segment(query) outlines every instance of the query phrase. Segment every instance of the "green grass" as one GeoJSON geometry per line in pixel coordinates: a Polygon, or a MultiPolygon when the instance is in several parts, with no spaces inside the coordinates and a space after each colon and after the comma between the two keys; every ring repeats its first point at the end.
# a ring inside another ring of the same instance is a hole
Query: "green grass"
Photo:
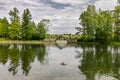
{"type": "Polygon", "coordinates": [[[4,38],[0,38],[0,41],[6,41],[8,39],[4,38]]]}
{"type": "MultiPolygon", "coordinates": [[[[11,40],[4,38],[0,38],[0,44],[13,44],[11,43],[16,44],[42,44],[51,43],[55,43],[55,41],[51,41],[37,40],[25,40],[27,41],[23,40],[11,40]]],[[[103,43],[95,42],[86,42],[83,41],[79,42],[75,42],[73,43],[84,44],[101,44],[103,43]]],[[[109,44],[105,43],[108,45],[120,45],[120,42],[110,42],[109,44]]],[[[70,41],[69,43],[71,43],[70,41]]]]}
{"type": "Polygon", "coordinates": [[[48,41],[38,40],[29,40],[25,41],[21,40],[12,40],[0,39],[0,44],[13,44],[11,43],[16,44],[39,44],[52,43],[48,41]]]}

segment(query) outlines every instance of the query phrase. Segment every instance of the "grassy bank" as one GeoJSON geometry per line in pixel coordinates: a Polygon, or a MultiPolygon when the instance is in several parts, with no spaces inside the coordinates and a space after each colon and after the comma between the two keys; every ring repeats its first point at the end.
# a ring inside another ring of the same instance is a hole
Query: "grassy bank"
{"type": "Polygon", "coordinates": [[[33,40],[26,41],[16,40],[0,40],[0,44],[41,44],[54,43],[54,42],[45,41],[33,40]]]}
{"type": "MultiPolygon", "coordinates": [[[[53,43],[57,43],[55,41],[45,40],[46,41],[42,40],[25,40],[27,41],[23,40],[12,40],[1,38],[0,39],[0,44],[42,44],[53,43]]],[[[82,41],[80,42],[69,42],[67,43],[72,43],[83,44],[87,44],[85,45],[89,44],[94,45],[92,44],[104,45],[102,44],[107,45],[120,45],[120,42],[114,42],[106,43],[92,42],[86,42],[82,41]]]]}

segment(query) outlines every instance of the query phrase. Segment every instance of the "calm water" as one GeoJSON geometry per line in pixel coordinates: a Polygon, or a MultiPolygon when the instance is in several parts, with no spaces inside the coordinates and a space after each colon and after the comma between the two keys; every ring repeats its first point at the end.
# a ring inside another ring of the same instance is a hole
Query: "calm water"
{"type": "Polygon", "coordinates": [[[31,44],[2,44],[4,45],[0,45],[0,80],[120,80],[120,46],[101,45],[87,44],[69,44],[63,47],[58,46],[55,44],[49,44],[45,45],[41,44],[35,45],[31,44]],[[64,62],[67,65],[62,65],[60,64],[64,62]]]}

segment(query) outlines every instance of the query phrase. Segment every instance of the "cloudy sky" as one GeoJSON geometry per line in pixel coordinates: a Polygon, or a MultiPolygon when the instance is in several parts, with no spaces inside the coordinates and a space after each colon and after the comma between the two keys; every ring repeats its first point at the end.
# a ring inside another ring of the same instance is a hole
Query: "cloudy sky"
{"type": "Polygon", "coordinates": [[[31,12],[33,19],[36,23],[40,21],[42,19],[50,19],[52,25],[49,28],[49,33],[74,33],[77,31],[74,28],[74,27],[79,26],[79,21],[78,19],[81,12],[85,10],[88,4],[94,4],[97,8],[97,9],[101,8],[102,10],[113,9],[114,9],[114,8],[117,4],[117,0],[0,0],[0,16],[2,19],[5,15],[8,19],[9,18],[9,14],[8,16],[9,10],[11,10],[14,6],[18,8],[21,14],[22,14],[22,13],[25,8],[29,8],[31,12]]]}

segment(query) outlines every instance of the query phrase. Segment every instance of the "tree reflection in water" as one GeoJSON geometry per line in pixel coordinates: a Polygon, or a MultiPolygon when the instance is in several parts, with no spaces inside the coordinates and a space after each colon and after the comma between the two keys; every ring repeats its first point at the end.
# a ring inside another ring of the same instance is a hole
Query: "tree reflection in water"
{"type": "Polygon", "coordinates": [[[8,72],[9,71],[10,73],[11,71],[14,76],[18,71],[18,69],[21,65],[21,69],[23,70],[23,74],[28,75],[29,72],[31,68],[31,63],[34,62],[34,61],[37,56],[37,60],[41,63],[42,63],[42,64],[46,62],[44,57],[46,54],[46,49],[45,45],[42,44],[38,45],[29,45],[25,44],[27,45],[23,44],[10,44],[12,45],[7,44],[5,45],[0,45],[0,63],[2,63],[4,65],[10,61],[8,72]]]}
{"type": "Polygon", "coordinates": [[[96,80],[96,75],[99,79],[102,76],[107,76],[105,75],[113,77],[119,80],[120,80],[120,75],[119,70],[120,72],[119,68],[120,70],[120,58],[119,47],[117,46],[100,45],[92,45],[86,44],[88,45],[84,44],[86,45],[81,45],[81,47],[83,50],[81,54],[82,54],[82,56],[81,65],[77,67],[83,72],[83,73],[86,77],[86,80],[96,80]]]}

